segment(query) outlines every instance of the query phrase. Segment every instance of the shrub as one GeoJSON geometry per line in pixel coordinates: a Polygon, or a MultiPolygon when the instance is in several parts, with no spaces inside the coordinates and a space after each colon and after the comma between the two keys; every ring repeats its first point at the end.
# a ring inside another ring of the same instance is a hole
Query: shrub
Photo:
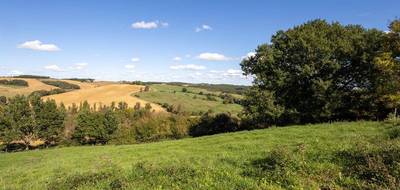
{"type": "Polygon", "coordinates": [[[239,119],[235,117],[228,113],[222,113],[214,115],[212,114],[206,113],[201,117],[199,122],[191,127],[190,130],[190,135],[195,137],[207,135],[211,135],[220,133],[231,132],[239,130],[239,119]]]}
{"type": "Polygon", "coordinates": [[[380,143],[376,145],[360,144],[353,149],[342,151],[337,154],[339,160],[343,166],[343,172],[346,176],[360,180],[360,183],[348,184],[343,184],[347,187],[353,189],[397,189],[400,185],[400,145],[392,142],[386,142],[384,143],[380,143]]]}
{"type": "Polygon", "coordinates": [[[49,79],[50,77],[49,76],[45,76],[33,75],[17,75],[19,76],[14,76],[14,78],[26,78],[41,79],[49,79]]]}
{"type": "Polygon", "coordinates": [[[189,91],[186,89],[188,88],[182,88],[182,92],[184,92],[184,93],[189,91]]]}
{"type": "Polygon", "coordinates": [[[118,124],[115,114],[112,110],[107,110],[103,112],[89,111],[91,110],[87,108],[83,107],[78,114],[77,119],[77,125],[73,137],[75,139],[82,144],[106,144],[111,138],[114,132],[117,130],[118,124]]]}
{"type": "Polygon", "coordinates": [[[0,96],[0,105],[3,105],[7,103],[7,98],[4,96],[0,96]]]}
{"type": "Polygon", "coordinates": [[[43,83],[54,86],[59,87],[59,88],[67,90],[80,89],[80,86],[78,85],[72,84],[67,82],[55,80],[42,80],[43,83]]]}
{"type": "Polygon", "coordinates": [[[24,80],[16,79],[11,80],[7,80],[3,79],[4,80],[0,80],[0,85],[5,85],[20,86],[26,87],[30,86],[27,84],[29,83],[24,80]]]}

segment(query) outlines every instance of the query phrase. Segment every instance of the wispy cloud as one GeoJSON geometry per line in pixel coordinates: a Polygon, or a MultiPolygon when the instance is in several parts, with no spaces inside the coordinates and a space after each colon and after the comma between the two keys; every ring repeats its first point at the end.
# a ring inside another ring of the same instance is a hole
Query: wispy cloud
{"type": "Polygon", "coordinates": [[[53,65],[55,64],[51,65],[48,65],[43,68],[47,70],[55,71],[60,72],[65,70],[61,69],[58,65],[53,65]]]}
{"type": "Polygon", "coordinates": [[[140,61],[140,58],[136,57],[132,57],[134,58],[131,58],[131,62],[134,62],[135,63],[140,61]]]}
{"type": "Polygon", "coordinates": [[[176,61],[181,61],[183,59],[181,57],[177,56],[178,57],[174,57],[173,60],[176,61]]]}
{"type": "Polygon", "coordinates": [[[84,62],[79,62],[81,63],[76,63],[72,66],[69,68],[72,70],[81,70],[85,69],[88,65],[88,63],[84,62]]]}
{"type": "Polygon", "coordinates": [[[166,22],[154,21],[145,22],[147,21],[138,21],[140,22],[136,22],[131,25],[132,28],[137,29],[155,29],[161,27],[167,27],[170,25],[166,22]]]}
{"type": "Polygon", "coordinates": [[[61,49],[54,44],[45,44],[38,40],[35,40],[31,41],[27,41],[17,46],[18,48],[29,49],[35,50],[38,51],[60,51],[61,49]]]}
{"type": "Polygon", "coordinates": [[[201,65],[189,64],[185,64],[187,65],[181,64],[183,65],[176,65],[170,66],[170,69],[177,70],[203,70],[207,67],[201,65]]]}
{"type": "Polygon", "coordinates": [[[196,57],[198,58],[198,59],[210,61],[228,61],[234,59],[229,57],[228,57],[222,54],[216,53],[211,53],[205,52],[207,53],[202,53],[196,57]]]}
{"type": "Polygon", "coordinates": [[[204,24],[199,27],[196,27],[195,30],[195,32],[208,31],[206,30],[211,31],[212,29],[212,27],[208,25],[204,24]]]}
{"type": "Polygon", "coordinates": [[[16,75],[21,75],[24,73],[21,71],[17,70],[13,70],[9,72],[9,75],[15,76],[16,75]]]}

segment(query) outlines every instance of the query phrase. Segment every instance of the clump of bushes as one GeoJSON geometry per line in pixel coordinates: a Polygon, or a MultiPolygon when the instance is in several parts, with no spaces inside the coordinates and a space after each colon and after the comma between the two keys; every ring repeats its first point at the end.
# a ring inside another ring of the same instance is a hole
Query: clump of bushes
{"type": "Polygon", "coordinates": [[[42,80],[43,83],[57,87],[61,88],[62,89],[69,90],[80,89],[80,86],[78,85],[72,84],[67,82],[56,80],[42,80]]]}
{"type": "Polygon", "coordinates": [[[68,91],[64,89],[53,89],[48,91],[44,90],[40,90],[32,92],[29,96],[37,96],[41,97],[50,95],[59,94],[66,92],[68,91]]]}
{"type": "Polygon", "coordinates": [[[0,85],[4,85],[19,86],[26,87],[30,86],[27,84],[29,83],[24,80],[17,79],[9,80],[3,79],[1,80],[0,81],[0,85]]]}
{"type": "Polygon", "coordinates": [[[17,75],[19,76],[14,76],[14,78],[26,78],[41,79],[48,79],[51,77],[47,76],[33,75],[17,75]]]}
{"type": "Polygon", "coordinates": [[[199,121],[190,128],[190,130],[189,134],[192,136],[196,137],[200,136],[217,134],[219,133],[232,132],[240,130],[239,125],[239,119],[236,117],[228,113],[224,113],[216,114],[206,113],[201,117],[199,121]]]}
{"type": "Polygon", "coordinates": [[[359,145],[352,149],[339,152],[337,156],[343,168],[343,173],[347,178],[357,179],[352,181],[344,181],[344,186],[351,189],[398,189],[400,186],[400,145],[396,142],[381,142],[375,145],[367,144],[359,145]]]}

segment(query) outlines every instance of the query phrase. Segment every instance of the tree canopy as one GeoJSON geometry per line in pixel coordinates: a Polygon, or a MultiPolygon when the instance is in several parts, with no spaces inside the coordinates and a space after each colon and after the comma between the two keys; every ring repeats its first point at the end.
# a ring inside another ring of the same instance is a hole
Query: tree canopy
{"type": "Polygon", "coordinates": [[[398,93],[400,88],[399,49],[400,45],[399,20],[393,21],[389,26],[390,31],[386,32],[375,29],[367,29],[359,25],[342,25],[338,22],[330,23],[324,20],[314,20],[284,31],[279,31],[273,36],[270,43],[260,45],[256,50],[256,55],[243,60],[241,65],[245,74],[254,76],[253,87],[247,95],[244,102],[245,109],[244,114],[256,122],[268,124],[313,123],[334,120],[383,119],[398,103],[398,93]]]}

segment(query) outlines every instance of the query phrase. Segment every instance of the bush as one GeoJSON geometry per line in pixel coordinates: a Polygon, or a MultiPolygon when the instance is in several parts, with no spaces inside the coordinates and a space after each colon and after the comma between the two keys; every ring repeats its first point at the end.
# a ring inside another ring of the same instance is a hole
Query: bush
{"type": "Polygon", "coordinates": [[[190,135],[195,137],[207,135],[211,135],[221,133],[238,131],[239,129],[239,119],[235,117],[228,113],[222,113],[215,115],[207,113],[201,117],[199,122],[194,125],[190,128],[190,135]]]}
{"type": "Polygon", "coordinates": [[[4,96],[0,96],[0,105],[3,105],[7,103],[7,98],[4,96]]]}
{"type": "Polygon", "coordinates": [[[78,114],[77,119],[77,125],[73,137],[75,139],[81,144],[106,144],[110,140],[113,133],[117,130],[118,124],[115,114],[112,110],[108,110],[101,112],[91,111],[87,108],[82,108],[78,114]]]}
{"type": "Polygon", "coordinates": [[[4,80],[0,80],[0,85],[6,85],[19,86],[26,87],[30,86],[27,84],[29,83],[24,80],[16,79],[11,80],[7,80],[3,79],[4,80]]]}
{"type": "Polygon", "coordinates": [[[300,180],[298,174],[304,172],[302,167],[304,166],[300,158],[299,160],[299,155],[294,152],[289,151],[288,147],[278,147],[280,148],[275,148],[270,151],[265,158],[253,161],[252,164],[252,168],[246,170],[244,175],[259,179],[262,181],[266,179],[271,186],[276,185],[281,187],[285,189],[292,189],[296,186],[300,186],[300,180]]]}
{"type": "Polygon", "coordinates": [[[44,90],[40,90],[32,92],[29,96],[31,97],[32,96],[37,96],[41,97],[50,95],[59,94],[66,92],[67,92],[67,90],[61,89],[53,89],[49,91],[44,90]]]}
{"type": "Polygon", "coordinates": [[[365,143],[358,145],[354,149],[342,151],[337,154],[339,160],[343,166],[343,171],[344,175],[353,178],[358,179],[360,183],[343,184],[352,189],[397,189],[400,185],[400,145],[392,142],[386,142],[384,143],[380,143],[376,145],[369,145],[365,143]]]}
{"type": "Polygon", "coordinates": [[[72,84],[67,82],[55,80],[42,80],[43,83],[57,87],[59,87],[59,88],[67,90],[80,89],[80,86],[78,85],[72,84]]]}

